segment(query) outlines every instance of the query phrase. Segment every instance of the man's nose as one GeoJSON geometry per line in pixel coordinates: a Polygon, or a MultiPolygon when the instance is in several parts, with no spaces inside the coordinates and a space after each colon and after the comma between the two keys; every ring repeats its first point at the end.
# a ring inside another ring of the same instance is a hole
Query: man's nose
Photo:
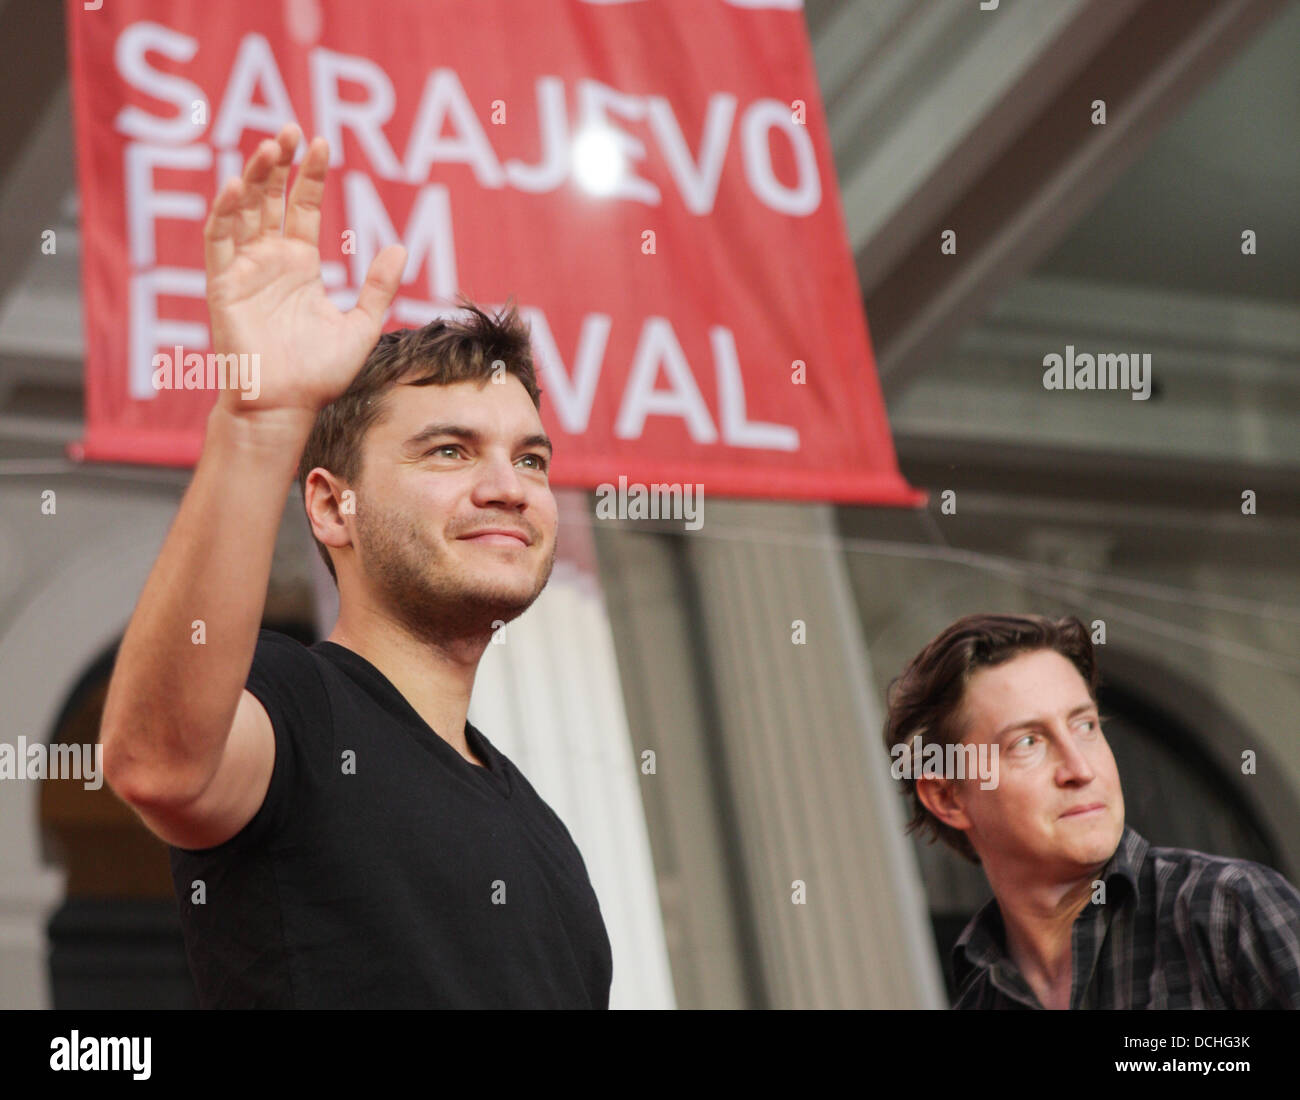
{"type": "Polygon", "coordinates": [[[518,507],[526,498],[526,491],[523,479],[508,456],[494,455],[480,462],[474,487],[474,501],[478,505],[499,504],[518,507]]]}
{"type": "Polygon", "coordinates": [[[1077,743],[1071,730],[1067,726],[1061,730],[1056,740],[1058,760],[1058,782],[1088,783],[1095,778],[1095,772],[1087,756],[1077,743]]]}

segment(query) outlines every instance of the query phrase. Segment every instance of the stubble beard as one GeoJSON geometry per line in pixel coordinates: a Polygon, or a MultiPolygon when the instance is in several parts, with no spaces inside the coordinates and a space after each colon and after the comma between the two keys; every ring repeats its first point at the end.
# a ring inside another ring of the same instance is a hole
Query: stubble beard
{"type": "Polygon", "coordinates": [[[491,637],[498,624],[511,621],[531,606],[548,582],[555,562],[555,545],[532,590],[524,590],[519,583],[503,583],[476,576],[435,543],[419,525],[396,514],[388,515],[358,509],[356,516],[358,541],[369,578],[394,618],[415,637],[434,644],[491,637]]]}

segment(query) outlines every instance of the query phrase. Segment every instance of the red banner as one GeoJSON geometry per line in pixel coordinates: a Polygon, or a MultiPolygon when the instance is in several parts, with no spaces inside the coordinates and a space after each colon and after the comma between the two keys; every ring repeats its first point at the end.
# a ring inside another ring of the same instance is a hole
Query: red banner
{"type": "Polygon", "coordinates": [[[529,321],[543,389],[543,421],[555,444],[553,485],[589,487],[615,482],[701,482],[711,493],[901,505],[921,501],[898,473],[850,253],[801,4],[796,0],[186,0],[70,0],[68,7],[81,209],[86,332],[87,433],[74,452],[89,460],[189,465],[196,462],[214,393],[154,367],[209,351],[201,232],[211,198],[259,143],[289,121],[329,139],[332,159],[321,236],[324,282],[341,308],[350,308],[373,255],[388,243],[402,242],[410,257],[387,327],[413,327],[449,313],[457,290],[494,309],[512,297],[529,321]]]}

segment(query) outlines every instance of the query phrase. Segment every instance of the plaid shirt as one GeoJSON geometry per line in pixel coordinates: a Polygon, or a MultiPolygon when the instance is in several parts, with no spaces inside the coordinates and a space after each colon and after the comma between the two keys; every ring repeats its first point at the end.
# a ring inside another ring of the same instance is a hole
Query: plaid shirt
{"type": "MultiPolygon", "coordinates": [[[[1076,918],[1071,934],[1071,1009],[1300,1008],[1300,893],[1278,873],[1258,863],[1181,849],[1154,847],[1127,826],[1116,851],[1101,873],[1105,903],[1089,902],[1076,918]]],[[[1002,916],[995,898],[980,910],[962,932],[952,954],[957,993],[954,1009],[1043,1008],[1006,951],[1002,916]]]]}

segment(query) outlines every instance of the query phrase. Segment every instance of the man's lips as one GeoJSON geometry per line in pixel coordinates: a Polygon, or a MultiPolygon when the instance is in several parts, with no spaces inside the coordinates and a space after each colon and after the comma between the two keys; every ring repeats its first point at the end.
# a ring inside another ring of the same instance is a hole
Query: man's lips
{"type": "Polygon", "coordinates": [[[1078,816],[1106,809],[1104,803],[1094,803],[1076,807],[1060,815],[1062,817],[1078,816]]]}
{"type": "Polygon", "coordinates": [[[509,528],[486,528],[461,537],[461,540],[479,542],[491,545],[512,546],[522,546],[527,547],[532,542],[525,532],[509,528]]]}

